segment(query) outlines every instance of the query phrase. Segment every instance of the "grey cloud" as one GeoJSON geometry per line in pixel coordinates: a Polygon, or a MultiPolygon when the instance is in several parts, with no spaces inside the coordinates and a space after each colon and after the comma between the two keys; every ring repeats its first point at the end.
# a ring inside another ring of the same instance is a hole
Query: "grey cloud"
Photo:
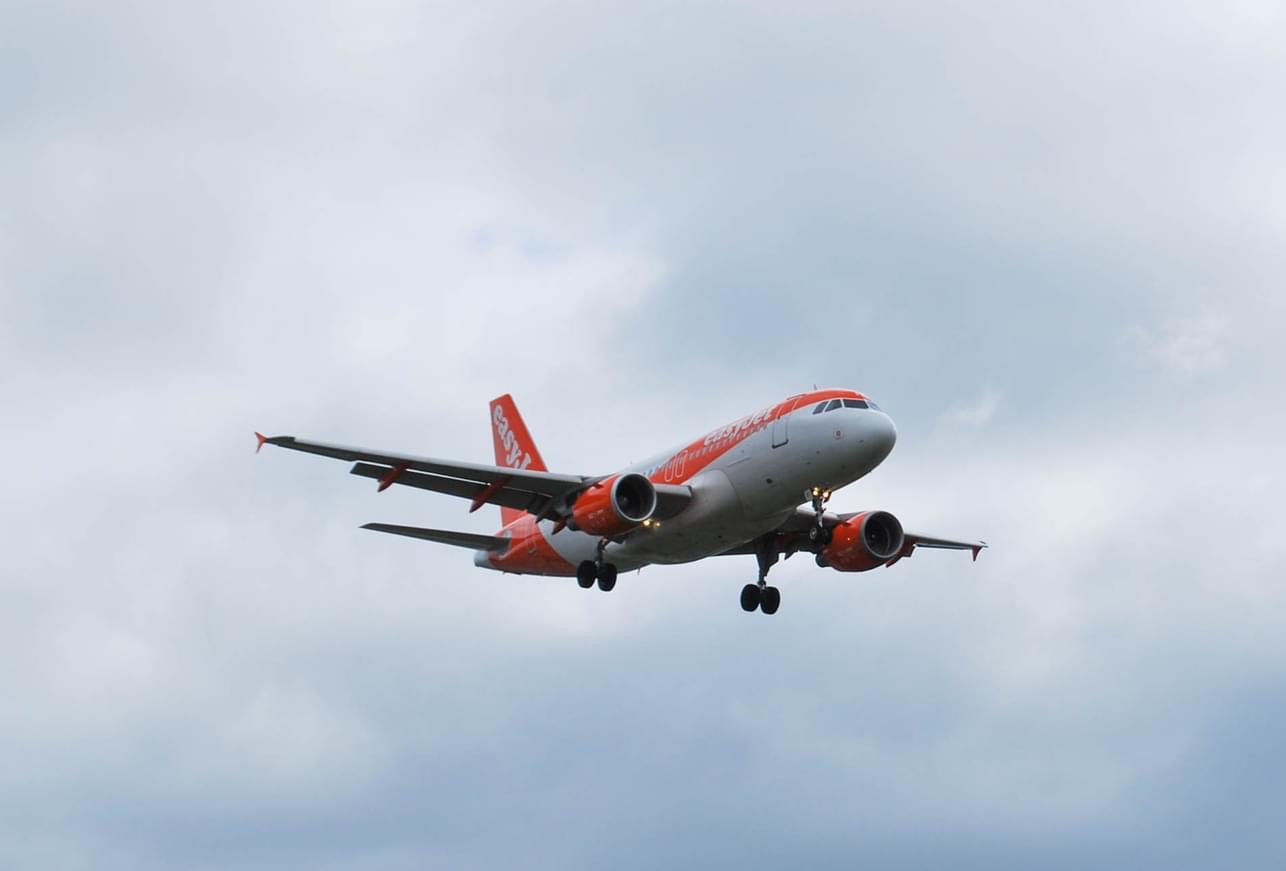
{"type": "Polygon", "coordinates": [[[191,11],[140,2],[108,11],[74,4],[14,7],[0,58],[0,330],[8,478],[0,621],[0,864],[23,868],[782,866],[1084,867],[1089,864],[1275,868],[1281,855],[1272,738],[1282,730],[1281,462],[1279,217],[1272,204],[1283,131],[1273,102],[1280,12],[1248,3],[1221,14],[1158,5],[1129,19],[1116,7],[881,8],[818,4],[788,16],[770,5],[612,9],[583,3],[467,9],[390,2],[349,11],[281,3],[191,11]],[[894,412],[902,435],[887,465],[837,500],[842,508],[887,506],[913,528],[992,539],[981,560],[922,553],[892,569],[852,578],[819,571],[802,555],[773,569],[787,600],[774,620],[746,620],[734,598],[754,567],[737,557],[631,574],[610,597],[551,581],[477,573],[464,555],[358,531],[376,519],[488,531],[496,518],[415,493],[380,494],[324,460],[252,451],[254,428],[486,461],[485,400],[512,390],[553,465],[597,474],[817,381],[867,388],[894,412]]]}

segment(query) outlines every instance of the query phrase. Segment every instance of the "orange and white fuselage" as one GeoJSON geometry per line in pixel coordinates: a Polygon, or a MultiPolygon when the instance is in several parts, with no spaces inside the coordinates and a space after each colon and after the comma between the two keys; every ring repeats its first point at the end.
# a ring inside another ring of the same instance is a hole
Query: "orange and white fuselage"
{"type": "MultiPolygon", "coordinates": [[[[868,474],[888,456],[896,442],[896,429],[890,417],[859,391],[828,388],[793,396],[699,437],[688,444],[622,470],[621,474],[639,474],[658,485],[688,485],[692,491],[691,503],[674,518],[648,524],[622,541],[606,543],[601,558],[626,572],[646,565],[688,562],[719,554],[780,527],[815,487],[832,492],[868,474]]],[[[573,576],[581,562],[598,559],[601,536],[564,528],[556,532],[558,522],[513,511],[498,536],[512,541],[504,554],[479,550],[473,559],[478,566],[512,573],[573,576]]],[[[497,442],[497,460],[507,465],[544,466],[511,399],[505,395],[492,403],[492,423],[497,442]]]]}
{"type": "Polygon", "coordinates": [[[510,395],[492,401],[490,413],[496,465],[484,465],[308,441],[289,436],[257,436],[259,448],[266,444],[355,462],[350,473],[379,481],[379,491],[398,484],[470,499],[470,512],[490,503],[500,506],[504,527],[494,535],[377,523],[363,526],[372,530],[473,549],[475,565],[507,573],[575,577],[580,586],[613,590],[619,573],[652,564],[684,563],[720,554],[755,555],[759,568],[758,582],[742,588],[742,609],[776,613],[781,593],[764,580],[776,560],[803,550],[814,554],[819,566],[856,573],[894,564],[920,547],[972,551],[975,559],[985,544],[906,533],[894,515],[879,510],[837,515],[823,509],[832,492],[867,475],[890,454],[897,432],[890,417],[860,391],[829,388],[791,396],[663,454],[608,476],[578,476],[549,471],[510,395]]]}

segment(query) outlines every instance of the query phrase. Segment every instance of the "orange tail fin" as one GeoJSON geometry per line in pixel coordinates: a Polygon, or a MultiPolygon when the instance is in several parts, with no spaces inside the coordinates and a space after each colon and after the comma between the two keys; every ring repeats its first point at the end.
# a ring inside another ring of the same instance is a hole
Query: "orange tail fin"
{"type": "MultiPolygon", "coordinates": [[[[520,469],[530,469],[536,471],[548,471],[546,466],[511,396],[506,394],[493,400],[490,405],[491,421],[495,451],[496,465],[520,469]]],[[[501,507],[502,519],[506,526],[525,513],[513,508],[501,507]]]]}

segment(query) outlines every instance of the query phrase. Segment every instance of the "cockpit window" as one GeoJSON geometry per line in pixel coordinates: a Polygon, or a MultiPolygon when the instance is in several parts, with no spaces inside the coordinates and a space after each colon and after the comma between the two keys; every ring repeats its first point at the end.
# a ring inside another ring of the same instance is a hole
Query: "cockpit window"
{"type": "Polygon", "coordinates": [[[842,404],[840,399],[832,399],[826,407],[826,411],[831,411],[841,407],[842,404]]]}
{"type": "Polygon", "coordinates": [[[843,405],[848,408],[855,408],[864,409],[868,407],[868,405],[866,401],[855,399],[843,399],[843,405]]]}
{"type": "Polygon", "coordinates": [[[815,407],[812,413],[817,414],[821,413],[825,410],[827,403],[826,401],[822,401],[815,407]]]}
{"type": "Polygon", "coordinates": [[[869,408],[877,411],[881,411],[880,407],[873,401],[867,400],[867,404],[869,408]]]}

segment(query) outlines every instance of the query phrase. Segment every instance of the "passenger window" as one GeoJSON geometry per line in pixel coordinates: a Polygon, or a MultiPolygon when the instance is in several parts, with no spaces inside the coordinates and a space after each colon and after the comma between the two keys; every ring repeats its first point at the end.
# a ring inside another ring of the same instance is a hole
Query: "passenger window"
{"type": "Polygon", "coordinates": [[[821,413],[825,410],[827,403],[824,401],[817,405],[812,413],[817,414],[821,413]]]}
{"type": "Polygon", "coordinates": [[[852,399],[845,399],[843,402],[844,406],[848,408],[855,408],[864,409],[868,407],[866,402],[862,400],[852,399]]]}
{"type": "Polygon", "coordinates": [[[829,402],[826,408],[827,412],[834,410],[841,407],[842,404],[840,399],[834,399],[829,402]]]}

